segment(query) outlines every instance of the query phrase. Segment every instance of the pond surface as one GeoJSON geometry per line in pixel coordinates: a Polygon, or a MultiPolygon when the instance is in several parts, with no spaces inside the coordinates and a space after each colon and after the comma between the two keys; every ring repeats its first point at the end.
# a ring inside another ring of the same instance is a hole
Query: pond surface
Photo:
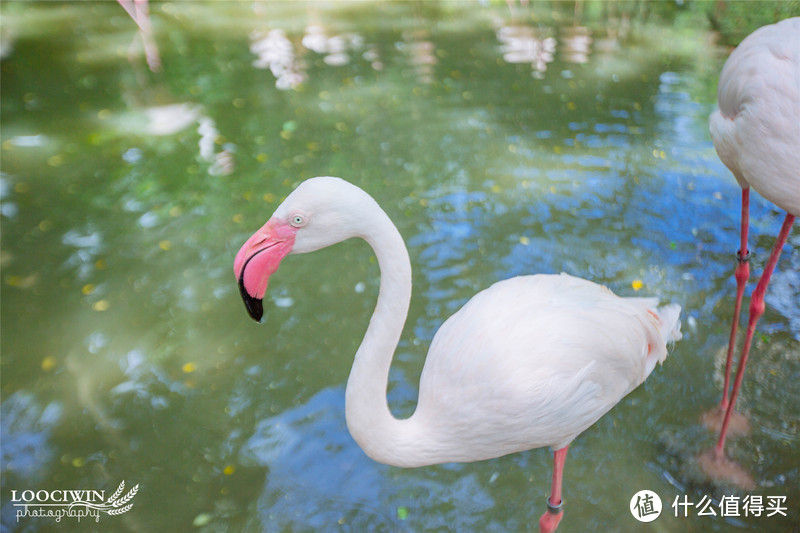
{"type": "MultiPolygon", "coordinates": [[[[133,22],[116,3],[58,4],[4,2],[2,78],[2,531],[534,531],[549,490],[553,454],[541,449],[478,463],[405,470],[371,462],[350,438],[344,422],[344,384],[377,296],[378,270],[366,244],[354,240],[313,254],[288,257],[269,285],[263,326],[252,323],[240,300],[231,265],[237,249],[301,180],[317,175],[340,175],[365,189],[384,207],[406,240],[414,269],[414,292],[409,317],[390,375],[389,402],[398,417],[412,413],[427,345],[440,324],[474,293],[500,279],[520,274],[566,272],[607,285],[620,295],[651,295],[683,306],[683,338],[648,380],[572,444],[565,471],[565,514],[560,531],[644,531],[628,510],[630,499],[640,489],[654,490],[664,502],[664,515],[648,527],[653,531],[789,531],[796,527],[800,505],[800,235],[794,231],[773,279],[739,404],[754,426],[751,435],[730,440],[729,450],[758,480],[757,496],[786,496],[787,516],[676,516],[671,504],[679,495],[697,503],[745,494],[702,478],[693,459],[715,441],[697,420],[719,400],[724,352],[735,290],[732,274],[738,237],[740,189],[714,153],[706,128],[725,54],[705,31],[635,24],[612,13],[594,28],[582,26],[569,9],[543,15],[504,5],[169,3],[153,4],[149,66],[133,22]],[[10,491],[73,489],[113,490],[123,481],[138,488],[131,511],[94,520],[17,518],[10,491]]],[[[754,272],[759,274],[784,215],[755,194],[750,214],[754,272]]]]}

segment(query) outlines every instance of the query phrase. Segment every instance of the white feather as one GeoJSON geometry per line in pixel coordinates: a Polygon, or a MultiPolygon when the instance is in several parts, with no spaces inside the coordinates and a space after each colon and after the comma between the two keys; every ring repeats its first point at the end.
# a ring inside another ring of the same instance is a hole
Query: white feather
{"type": "Polygon", "coordinates": [[[718,90],[718,108],[710,116],[710,133],[719,157],[732,172],[742,188],[751,186],[767,199],[793,215],[800,215],[800,16],[760,28],[744,39],[727,60],[720,75],[718,90]]]}
{"type": "Polygon", "coordinates": [[[385,399],[390,364],[405,321],[411,295],[411,269],[407,251],[399,232],[375,201],[362,190],[340,179],[325,177],[305,181],[282,203],[272,219],[287,224],[301,213],[305,225],[296,231],[294,253],[312,251],[351,237],[363,237],[372,247],[380,265],[381,279],[377,305],[355,358],[346,389],[346,419],[352,436],[370,457],[384,463],[408,467],[437,463],[477,461],[542,446],[564,447],[646,378],[667,353],[667,341],[680,339],[679,305],[657,308],[656,298],[619,298],[603,286],[564,274],[523,276],[502,281],[479,293],[443,324],[433,340],[421,376],[418,406],[412,417],[401,421],[392,416],[385,399]]]}

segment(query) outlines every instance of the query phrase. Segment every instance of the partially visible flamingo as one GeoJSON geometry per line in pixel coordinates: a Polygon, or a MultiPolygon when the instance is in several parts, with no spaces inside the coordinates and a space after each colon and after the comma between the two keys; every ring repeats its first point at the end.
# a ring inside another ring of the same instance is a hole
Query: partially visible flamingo
{"type": "Polygon", "coordinates": [[[134,21],[139,28],[146,59],[149,68],[153,73],[161,72],[162,68],[159,51],[155,41],[153,29],[151,24],[148,0],[116,0],[134,21]]]}
{"type": "Polygon", "coordinates": [[[753,485],[725,456],[724,448],[757,322],[765,311],[764,296],[782,249],[786,243],[796,216],[800,214],[800,18],[796,17],[760,28],[744,39],[727,60],[721,72],[718,89],[718,108],[710,116],[710,134],[716,150],[723,163],[731,170],[742,189],[741,242],[735,274],[737,293],[727,355],[722,399],[716,415],[706,419],[722,418],[719,438],[715,447],[701,462],[711,476],[744,479],[744,485],[753,485]],[[742,298],[749,275],[749,251],[747,245],[749,221],[749,196],[751,187],[787,213],[776,242],[759,281],[751,296],[747,329],[733,386],[729,398],[730,379],[742,298]]]}
{"type": "Polygon", "coordinates": [[[235,258],[234,269],[247,310],[257,322],[263,316],[262,302],[269,278],[287,254],[312,252],[355,236],[367,240],[377,258],[381,275],[378,301],[363,340],[357,351],[346,388],[346,420],[351,435],[368,456],[379,462],[402,467],[416,467],[440,463],[478,461],[547,445],[554,449],[554,468],[547,510],[540,519],[541,532],[554,532],[562,516],[562,474],[569,444],[644,380],[667,355],[667,342],[680,339],[679,305],[658,306],[655,298],[620,298],[603,286],[565,274],[521,276],[499,282],[479,293],[444,323],[433,338],[421,377],[417,408],[411,417],[400,421],[391,414],[386,398],[389,369],[407,315],[412,287],[410,259],[400,233],[374,199],[361,189],[339,178],[323,177],[306,180],[284,200],[267,223],[244,244],[235,258]]]}

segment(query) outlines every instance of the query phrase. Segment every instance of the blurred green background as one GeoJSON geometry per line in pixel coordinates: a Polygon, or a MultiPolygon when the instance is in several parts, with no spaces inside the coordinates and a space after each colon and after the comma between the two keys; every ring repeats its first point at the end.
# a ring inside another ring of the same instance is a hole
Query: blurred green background
{"type": "MultiPolygon", "coordinates": [[[[650,379],[573,443],[565,472],[565,516],[559,531],[795,531],[800,517],[800,413],[800,240],[794,231],[773,279],[739,403],[754,428],[749,436],[730,440],[729,452],[757,479],[756,495],[787,497],[788,516],[676,516],[671,502],[683,495],[696,502],[746,493],[703,478],[694,458],[715,441],[698,419],[720,399],[721,372],[734,295],[733,267],[738,238],[740,189],[714,152],[706,129],[720,69],[732,47],[758,26],[800,14],[799,2],[153,2],[137,24],[117,2],[2,2],[2,43],[1,262],[2,531],[534,531],[548,494],[553,456],[545,449],[478,463],[403,470],[373,463],[352,441],[344,425],[343,384],[377,297],[377,266],[364,242],[348,242],[310,255],[288,257],[270,284],[263,325],[253,324],[242,306],[232,271],[234,253],[298,182],[316,175],[338,175],[364,188],[383,206],[406,239],[414,270],[413,306],[390,375],[389,401],[398,417],[411,413],[428,343],[439,325],[477,291],[510,275],[563,271],[604,284],[622,295],[647,295],[682,304],[684,337],[650,379]],[[114,489],[121,481],[140,487],[130,512],[91,521],[16,518],[10,490],[114,489]],[[645,487],[661,495],[665,513],[653,524],[638,524],[627,510],[632,495],[645,487]]],[[[784,215],[755,194],[751,208],[753,268],[759,274],[784,215]]]]}

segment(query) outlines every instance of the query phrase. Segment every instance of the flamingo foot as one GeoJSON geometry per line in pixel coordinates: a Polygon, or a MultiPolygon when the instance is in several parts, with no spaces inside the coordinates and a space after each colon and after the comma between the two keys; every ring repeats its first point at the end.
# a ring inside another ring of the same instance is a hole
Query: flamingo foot
{"type": "MultiPolygon", "coordinates": [[[[744,436],[749,434],[751,430],[749,421],[746,416],[734,410],[731,414],[727,432],[727,436],[744,436]]],[[[723,408],[721,405],[708,411],[701,416],[701,423],[712,432],[716,433],[720,432],[727,408],[723,408]]]]}
{"type": "Polygon", "coordinates": [[[753,478],[741,465],[729,458],[724,453],[719,453],[713,448],[701,454],[698,458],[698,462],[702,470],[710,479],[714,481],[731,483],[740,489],[748,491],[754,490],[757,486],[753,478]]]}
{"type": "Polygon", "coordinates": [[[563,512],[554,513],[549,510],[542,515],[539,522],[540,533],[551,533],[555,532],[561,519],[563,516],[563,512]]]}

